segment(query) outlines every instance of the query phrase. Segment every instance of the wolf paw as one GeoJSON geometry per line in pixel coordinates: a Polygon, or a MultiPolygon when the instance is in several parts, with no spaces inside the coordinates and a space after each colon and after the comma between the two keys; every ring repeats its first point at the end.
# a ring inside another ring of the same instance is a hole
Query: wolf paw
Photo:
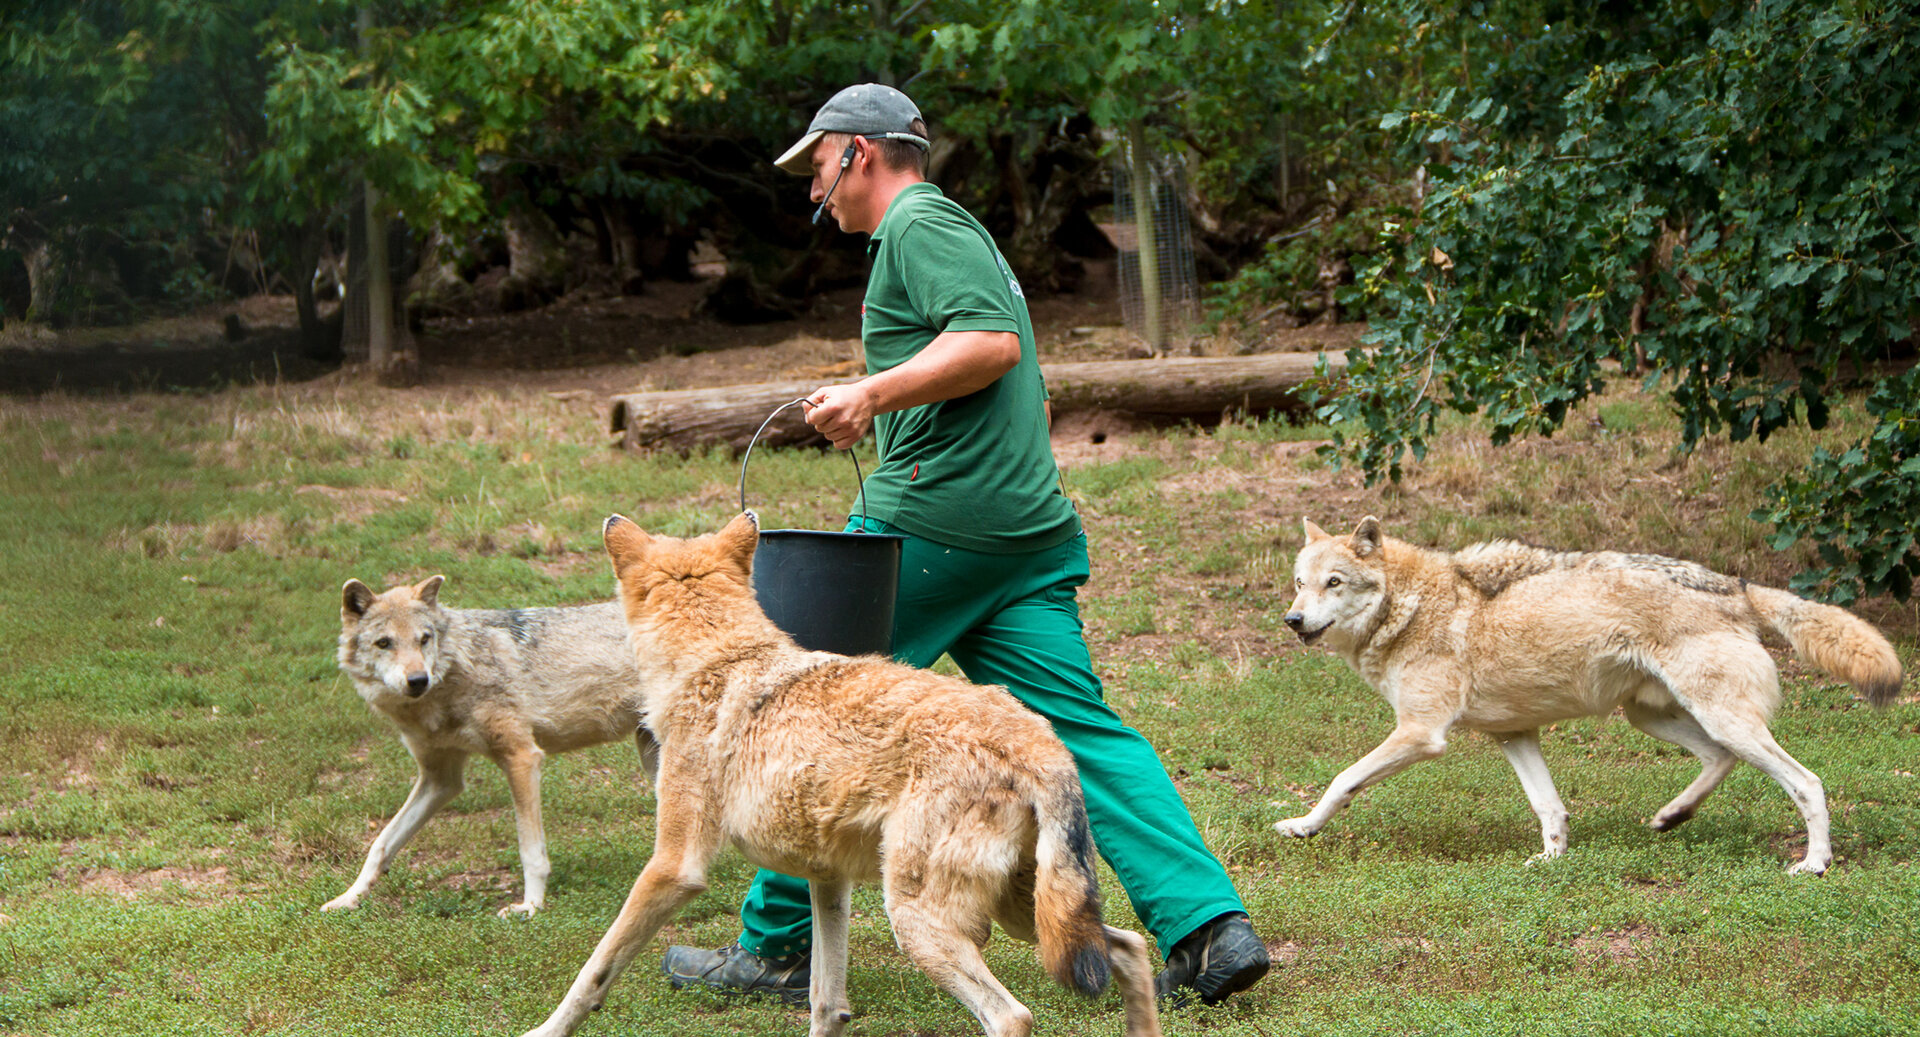
{"type": "Polygon", "coordinates": [[[1828,862],[1804,859],[1787,868],[1787,873],[1791,875],[1805,874],[1818,876],[1824,874],[1828,866],[1828,862]]]}
{"type": "Polygon", "coordinates": [[[1284,820],[1275,823],[1273,827],[1277,832],[1285,836],[1296,838],[1311,837],[1317,833],[1318,827],[1310,823],[1309,818],[1303,816],[1284,820]]]}
{"type": "Polygon", "coordinates": [[[321,905],[321,912],[331,912],[356,909],[360,898],[352,894],[343,894],[321,905]]]}
{"type": "Polygon", "coordinates": [[[1694,816],[1694,810],[1690,808],[1677,810],[1669,809],[1663,809],[1649,822],[1649,826],[1653,831],[1662,832],[1668,831],[1690,819],[1694,816]]]}
{"type": "Polygon", "coordinates": [[[511,918],[515,917],[530,918],[536,914],[541,905],[524,902],[518,902],[501,909],[496,913],[499,918],[511,918]]]}
{"type": "Polygon", "coordinates": [[[1548,862],[1563,856],[1564,849],[1553,849],[1551,850],[1544,850],[1528,858],[1525,865],[1530,867],[1537,863],[1548,862]]]}

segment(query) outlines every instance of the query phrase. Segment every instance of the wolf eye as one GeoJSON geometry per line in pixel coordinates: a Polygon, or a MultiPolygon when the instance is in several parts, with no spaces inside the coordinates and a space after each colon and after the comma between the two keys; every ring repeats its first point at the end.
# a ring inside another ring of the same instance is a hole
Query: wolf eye
{"type": "Polygon", "coordinates": [[[393,643],[391,637],[382,636],[374,642],[375,647],[381,649],[386,649],[391,648],[393,643]]]}
{"type": "Polygon", "coordinates": [[[433,636],[431,632],[427,632],[422,635],[419,642],[423,645],[427,644],[431,641],[433,636]]]}
{"type": "Polygon", "coordinates": [[[1338,575],[1328,577],[1326,583],[1326,587],[1330,589],[1339,586],[1343,581],[1338,575]]]}

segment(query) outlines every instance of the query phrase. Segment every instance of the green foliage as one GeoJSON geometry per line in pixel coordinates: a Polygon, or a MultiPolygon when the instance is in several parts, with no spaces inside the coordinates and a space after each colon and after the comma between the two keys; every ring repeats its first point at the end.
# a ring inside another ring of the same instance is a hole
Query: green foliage
{"type": "MultiPolygon", "coordinates": [[[[1352,423],[1336,439],[1371,476],[1398,477],[1402,455],[1421,456],[1443,410],[1485,411],[1495,442],[1558,430],[1573,404],[1600,390],[1615,370],[1645,370],[1648,384],[1666,385],[1690,449],[1709,434],[1763,438],[1799,419],[1821,428],[1837,381],[1912,340],[1920,290],[1920,253],[1913,246],[1920,155],[1913,128],[1920,113],[1920,20],[1909,6],[1862,1],[1834,4],[1812,17],[1793,3],[1703,4],[1674,1],[1628,16],[1627,23],[1531,20],[1529,37],[1487,71],[1479,91],[1453,90],[1385,115],[1383,128],[1404,128],[1412,158],[1425,160],[1431,194],[1382,228],[1391,249],[1365,273],[1363,288],[1378,299],[1371,355],[1353,354],[1351,394],[1324,404],[1322,417],[1352,423]],[[1568,55],[1603,54],[1576,75],[1568,55]]],[[[1857,558],[1821,571],[1848,598],[1853,580],[1903,595],[1920,560],[1894,532],[1909,523],[1911,494],[1915,473],[1904,465],[1907,433],[1889,432],[1845,457],[1886,468],[1887,489],[1870,493],[1801,482],[1784,491],[1782,541],[1819,534],[1818,511],[1851,532],[1830,548],[1857,558]]],[[[1881,396],[1887,415],[1911,412],[1913,382],[1900,380],[1881,396]]]]}
{"type": "Polygon", "coordinates": [[[198,294],[204,286],[175,272],[194,263],[192,247],[211,215],[227,211],[232,183],[226,147],[250,139],[259,63],[251,60],[247,18],[265,4],[192,5],[150,2],[14,5],[0,20],[0,224],[5,245],[26,258],[35,293],[29,320],[61,319],[91,310],[108,317],[116,294],[142,286],[119,283],[123,271],[151,279],[150,294],[172,297],[198,294]]]}
{"type": "Polygon", "coordinates": [[[637,129],[670,121],[676,101],[713,94],[730,76],[713,59],[726,14],[723,4],[700,5],[686,10],[634,3],[497,0],[483,4],[420,3],[371,8],[384,20],[350,33],[342,23],[348,8],[337,4],[304,21],[278,20],[265,29],[276,63],[265,103],[275,143],[254,166],[255,190],[299,208],[344,198],[346,169],[358,169],[390,198],[396,209],[422,227],[479,217],[488,210],[483,177],[523,163],[556,165],[613,193],[622,193],[617,159],[633,147],[637,129]]]}
{"type": "MultiPolygon", "coordinates": [[[[1361,262],[1380,247],[1378,228],[1387,220],[1390,208],[1364,204],[1347,212],[1328,212],[1304,229],[1267,244],[1259,258],[1240,268],[1232,278],[1218,286],[1208,303],[1215,320],[1252,320],[1263,309],[1285,309],[1296,313],[1318,308],[1326,290],[1330,274],[1341,263],[1361,262]]],[[[1349,321],[1368,320],[1377,297],[1347,288],[1336,288],[1338,302],[1344,306],[1339,315],[1349,321]]]]}
{"type": "Polygon", "coordinates": [[[1343,320],[1371,320],[1380,302],[1377,296],[1344,288],[1346,272],[1382,249],[1380,227],[1408,202],[1411,163],[1403,161],[1375,114],[1473,81],[1472,68],[1503,47],[1504,40],[1464,18],[1440,17],[1413,5],[1400,5],[1406,18],[1362,17],[1357,3],[1294,5],[1278,41],[1256,41],[1247,62],[1259,77],[1219,82],[1213,119],[1226,127],[1251,118],[1266,149],[1234,148],[1239,177],[1213,178],[1221,190],[1267,200],[1281,220],[1263,247],[1221,284],[1209,302],[1212,320],[1232,325],[1282,310],[1301,317],[1323,309],[1332,290],[1343,320]]]}
{"type": "Polygon", "coordinates": [[[91,177],[101,161],[121,164],[127,181],[190,184],[163,160],[185,157],[202,175],[194,201],[216,226],[176,221],[196,233],[249,228],[296,281],[322,227],[336,225],[362,177],[379,188],[390,210],[424,229],[494,219],[506,208],[536,205],[555,213],[589,212],[610,201],[668,223],[705,219],[715,230],[795,248],[814,245],[809,227],[782,213],[793,186],[765,166],[823,97],[846,83],[871,79],[908,85],[959,153],[952,189],[1003,223],[1027,221],[1056,161],[1082,179],[1101,142],[1094,132],[1141,125],[1159,146],[1185,150],[1200,203],[1237,228],[1278,210],[1317,210],[1320,184],[1377,149],[1380,134],[1351,115],[1376,108],[1406,61],[1390,33],[1367,21],[1348,30],[1365,44],[1323,55],[1303,72],[1311,41],[1347,9],[1333,3],[1042,3],[982,0],[854,5],[716,0],[678,5],[590,0],[384,1],[256,0],[239,5],[77,4],[71,13],[0,14],[12,51],[45,56],[0,86],[0,102],[21,105],[17,124],[75,138],[65,149],[25,135],[6,157],[33,156],[43,198],[91,177]],[[154,132],[100,130],[150,115],[154,132]]]}
{"type": "Polygon", "coordinates": [[[1890,594],[1903,600],[1910,597],[1920,569],[1920,551],[1916,551],[1913,517],[1920,514],[1920,368],[1910,368],[1900,376],[1882,381],[1867,398],[1866,406],[1876,423],[1870,435],[1840,453],[1818,448],[1804,471],[1786,476],[1775,488],[1775,504],[1755,510],[1753,519],[1773,524],[1778,530],[1769,543],[1782,551],[1799,540],[1817,543],[1821,564],[1796,576],[1792,588],[1802,593],[1828,587],[1834,600],[1847,604],[1862,594],[1890,594]]]}

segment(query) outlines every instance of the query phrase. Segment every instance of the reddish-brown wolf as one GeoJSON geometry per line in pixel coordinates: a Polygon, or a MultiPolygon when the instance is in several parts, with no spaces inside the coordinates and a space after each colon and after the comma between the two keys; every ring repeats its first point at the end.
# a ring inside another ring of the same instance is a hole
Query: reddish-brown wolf
{"type": "Polygon", "coordinates": [[[810,880],[815,925],[810,990],[813,1037],[838,1036],[851,1016],[845,985],[850,885],[879,879],[896,941],[911,961],[968,1008],[992,1037],[1020,1037],[1031,1030],[1031,1014],[990,974],[981,953],[993,921],[1022,940],[1037,940],[1046,970],[1062,984],[1091,996],[1117,981],[1130,1037],[1159,1034],[1145,939],[1101,923],[1091,838],[1075,764],[1046,721],[1006,693],[871,656],[854,658],[800,649],[762,613],[749,582],[759,529],[749,512],[714,534],[686,540],[650,536],[624,517],[610,517],[603,531],[630,627],[648,726],[660,742],[655,849],[621,911],[548,1021],[531,1033],[551,1037],[572,1033],[656,930],[705,887],[710,860],[730,841],[755,864],[810,880]]]}

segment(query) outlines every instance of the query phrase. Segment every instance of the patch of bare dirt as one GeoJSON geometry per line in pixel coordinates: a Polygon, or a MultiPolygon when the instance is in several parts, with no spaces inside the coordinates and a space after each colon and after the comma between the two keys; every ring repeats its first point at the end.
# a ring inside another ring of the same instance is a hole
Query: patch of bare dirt
{"type": "Polygon", "coordinates": [[[67,770],[57,779],[61,790],[94,789],[97,785],[94,773],[95,760],[111,758],[114,752],[112,745],[105,736],[96,736],[89,747],[78,752],[67,759],[67,770]]]}
{"type": "Polygon", "coordinates": [[[466,891],[477,891],[494,893],[514,891],[519,873],[509,869],[485,869],[462,871],[448,875],[438,883],[442,888],[466,891]]]}
{"type": "Polygon", "coordinates": [[[1290,965],[1297,961],[1306,951],[1306,947],[1295,941],[1287,940],[1285,941],[1269,941],[1264,944],[1271,963],[1278,965],[1290,965]]]}
{"type": "Polygon", "coordinates": [[[1577,952],[1596,958],[1603,958],[1617,963],[1641,960],[1650,956],[1652,947],[1660,935],[1653,927],[1641,923],[1619,929],[1590,932],[1574,939],[1572,945],[1577,952]]]}
{"type": "Polygon", "coordinates": [[[376,487],[360,487],[342,488],[316,484],[306,484],[295,488],[295,493],[310,493],[319,495],[357,516],[376,512],[391,504],[407,502],[407,496],[399,491],[376,487]]]}
{"type": "Polygon", "coordinates": [[[1132,435],[1149,430],[1151,426],[1124,413],[1101,411],[1084,411],[1064,414],[1055,419],[1051,427],[1051,436],[1055,457],[1061,468],[1069,469],[1090,464],[1107,463],[1138,454],[1138,449],[1129,441],[1132,435]]]}
{"type": "Polygon", "coordinates": [[[111,869],[85,869],[76,876],[64,877],[82,891],[108,894],[128,900],[142,900],[172,886],[196,894],[216,894],[230,888],[228,869],[223,866],[207,867],[169,867],[127,873],[111,869]]]}
{"type": "Polygon", "coordinates": [[[89,392],[195,388],[313,378],[336,366],[307,356],[301,351],[291,297],[265,296],[200,308],[190,313],[155,317],[133,325],[58,329],[15,323],[0,328],[0,393],[89,392]]]}

